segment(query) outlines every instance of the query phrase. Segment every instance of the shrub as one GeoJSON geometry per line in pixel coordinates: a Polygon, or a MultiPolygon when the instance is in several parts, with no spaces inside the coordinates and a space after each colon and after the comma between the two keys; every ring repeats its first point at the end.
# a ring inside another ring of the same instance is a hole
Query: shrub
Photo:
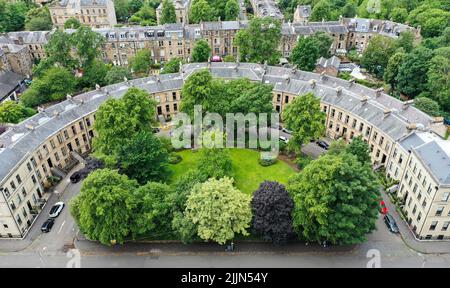
{"type": "Polygon", "coordinates": [[[181,155],[175,153],[171,153],[169,156],[168,162],[171,164],[177,164],[181,162],[182,160],[182,159],[181,155]]]}

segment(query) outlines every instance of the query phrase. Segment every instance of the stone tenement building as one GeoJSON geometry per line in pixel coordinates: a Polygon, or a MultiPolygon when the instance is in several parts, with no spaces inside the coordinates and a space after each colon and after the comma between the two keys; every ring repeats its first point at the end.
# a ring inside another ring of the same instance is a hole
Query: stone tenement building
{"type": "Polygon", "coordinates": [[[23,45],[16,44],[7,37],[0,35],[0,61],[2,66],[2,70],[11,71],[18,74],[26,75],[30,76],[32,73],[32,67],[34,63],[30,52],[27,46],[23,45]]]}
{"type": "Polygon", "coordinates": [[[157,103],[157,117],[171,118],[178,113],[182,99],[181,91],[184,83],[191,74],[202,69],[208,69],[213,76],[227,80],[243,78],[273,86],[273,108],[280,113],[296,97],[311,92],[320,99],[322,111],[326,114],[326,135],[335,139],[340,138],[348,141],[359,135],[370,145],[372,160],[375,166],[384,166],[388,175],[400,181],[399,197],[406,203],[405,207],[411,227],[419,238],[450,239],[449,223],[450,219],[450,152],[449,141],[444,141],[434,132],[443,126],[442,120],[431,117],[411,106],[412,102],[402,102],[378,90],[371,89],[353,82],[319,74],[278,67],[247,63],[195,63],[182,66],[179,73],[142,78],[105,87],[76,96],[48,108],[10,129],[0,136],[0,236],[23,238],[50,195],[45,189],[49,176],[64,173],[76,164],[77,157],[90,151],[94,130],[95,114],[99,106],[110,97],[119,98],[131,87],[143,88],[157,103]]]}
{"type": "MultiPolygon", "coordinates": [[[[176,19],[176,23],[187,24],[189,23],[188,17],[189,15],[188,10],[189,12],[189,8],[191,1],[189,0],[172,0],[175,8],[176,19]]],[[[163,1],[161,1],[161,2],[157,9],[156,8],[157,24],[159,25],[161,24],[161,20],[163,7],[163,1]]]]}
{"type": "MultiPolygon", "coordinates": [[[[187,61],[191,59],[191,53],[196,41],[200,39],[207,40],[212,50],[213,55],[225,56],[227,55],[238,56],[238,48],[234,43],[238,31],[248,27],[248,21],[222,21],[218,22],[205,22],[198,24],[184,24],[178,23],[144,27],[139,26],[127,27],[103,28],[93,29],[105,37],[106,42],[102,49],[102,53],[104,61],[119,65],[126,65],[139,49],[150,49],[153,61],[158,63],[167,61],[175,57],[180,57],[187,61]]],[[[342,55],[355,48],[362,52],[374,34],[379,34],[389,37],[396,38],[404,31],[413,31],[418,38],[420,37],[420,30],[400,24],[389,22],[377,27],[377,29],[371,28],[369,33],[367,29],[361,30],[355,30],[355,24],[367,19],[349,19],[343,18],[339,21],[298,23],[283,23],[281,30],[282,36],[279,49],[283,57],[289,57],[299,37],[312,35],[320,31],[329,34],[334,40],[330,50],[332,54],[342,55]]],[[[52,32],[40,32],[18,32],[8,33],[9,38],[18,39],[16,42],[28,47],[34,58],[42,58],[44,53],[42,48],[52,32]]],[[[69,34],[74,30],[67,30],[69,34]]]]}
{"type": "Polygon", "coordinates": [[[76,18],[83,25],[88,25],[96,28],[111,27],[117,24],[115,12],[114,3],[112,0],[57,0],[48,5],[54,26],[59,27],[64,27],[64,23],[71,18],[76,18]]]}

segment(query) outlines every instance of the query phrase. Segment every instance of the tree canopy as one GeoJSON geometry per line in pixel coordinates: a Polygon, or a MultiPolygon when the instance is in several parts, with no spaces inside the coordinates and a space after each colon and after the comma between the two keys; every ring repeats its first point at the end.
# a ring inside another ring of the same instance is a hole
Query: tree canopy
{"type": "Polygon", "coordinates": [[[255,232],[263,236],[263,239],[278,244],[285,243],[293,233],[292,222],[292,213],[294,206],[293,201],[283,185],[282,184],[275,182],[264,181],[266,182],[261,183],[259,188],[254,192],[251,204],[253,213],[253,228],[255,232]]]}
{"type": "Polygon", "coordinates": [[[4,101],[0,103],[0,123],[11,123],[16,124],[29,117],[35,114],[36,112],[35,110],[24,106],[14,101],[4,101]]]}
{"type": "Polygon", "coordinates": [[[202,239],[206,241],[214,241],[220,244],[225,244],[227,240],[233,240],[236,234],[248,235],[247,229],[249,228],[252,215],[250,205],[251,197],[233,187],[233,180],[227,177],[220,179],[211,179],[201,184],[197,184],[193,189],[187,200],[185,215],[186,219],[196,226],[197,235],[202,239]]]}
{"type": "Polygon", "coordinates": [[[120,147],[117,156],[118,165],[121,172],[133,179],[137,180],[140,184],[144,184],[150,181],[157,182],[163,182],[168,179],[169,173],[168,166],[168,152],[162,145],[158,138],[151,132],[145,130],[132,136],[124,145],[120,147]]]}
{"type": "Polygon", "coordinates": [[[120,175],[117,171],[106,169],[101,169],[91,173],[84,181],[79,195],[74,198],[70,203],[71,213],[78,225],[81,231],[88,239],[100,241],[102,244],[109,245],[117,243],[123,243],[130,234],[134,216],[133,210],[136,208],[136,202],[133,196],[133,192],[137,187],[136,181],[128,179],[126,175],[120,175]]]}
{"type": "Polygon", "coordinates": [[[199,40],[196,42],[192,52],[192,58],[193,62],[207,62],[209,59],[211,55],[211,49],[207,41],[202,39],[203,40],[199,40]]]}
{"type": "Polygon", "coordinates": [[[293,216],[293,225],[300,237],[308,241],[322,242],[327,241],[339,245],[363,243],[366,239],[366,235],[376,228],[376,221],[378,217],[379,199],[380,195],[378,182],[370,166],[364,165],[354,156],[347,153],[343,153],[339,155],[324,155],[313,161],[291,179],[287,188],[293,198],[295,205],[293,216]]]}
{"type": "Polygon", "coordinates": [[[177,22],[176,15],[175,7],[172,1],[168,0],[164,0],[162,3],[162,13],[160,21],[161,26],[162,25],[166,23],[175,23],[177,22]]]}
{"type": "Polygon", "coordinates": [[[21,102],[28,107],[35,107],[44,103],[61,100],[65,99],[68,94],[72,94],[75,90],[76,82],[75,77],[67,69],[60,67],[51,67],[40,77],[34,80],[29,88],[21,95],[21,102]]]}
{"type": "Polygon", "coordinates": [[[156,105],[155,101],[149,98],[147,92],[136,88],[130,88],[121,99],[116,99],[112,98],[103,103],[99,108],[96,114],[95,128],[97,132],[98,136],[94,138],[93,145],[96,155],[106,163],[115,165],[117,161],[116,157],[118,152],[126,143],[136,135],[143,132],[151,130],[151,124],[155,121],[156,113],[156,105]]]}
{"type": "Polygon", "coordinates": [[[235,41],[238,47],[241,60],[245,62],[262,63],[266,62],[271,65],[278,64],[281,55],[278,49],[281,39],[281,26],[280,22],[269,17],[259,18],[256,17],[251,20],[247,29],[241,30],[237,33],[235,41]]]}
{"type": "Polygon", "coordinates": [[[294,99],[291,103],[287,105],[282,115],[283,121],[287,128],[293,132],[292,137],[288,144],[291,149],[295,151],[300,151],[302,145],[307,143],[312,139],[316,139],[323,135],[325,131],[325,123],[326,115],[321,111],[320,104],[320,100],[311,93],[309,93],[294,98],[294,99]]]}

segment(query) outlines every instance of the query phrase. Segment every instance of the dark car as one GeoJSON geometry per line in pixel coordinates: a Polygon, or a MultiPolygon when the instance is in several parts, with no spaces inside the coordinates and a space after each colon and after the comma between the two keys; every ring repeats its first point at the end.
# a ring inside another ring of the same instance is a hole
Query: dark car
{"type": "Polygon", "coordinates": [[[387,214],[384,216],[384,220],[389,230],[393,233],[399,233],[399,229],[394,218],[389,214],[387,214]]]}
{"type": "Polygon", "coordinates": [[[316,144],[320,147],[326,150],[328,150],[329,146],[329,144],[322,140],[318,140],[317,142],[316,140],[316,144]]]}
{"type": "Polygon", "coordinates": [[[50,218],[46,220],[42,226],[41,229],[42,232],[46,233],[50,232],[54,224],[55,219],[50,218]]]}
{"type": "Polygon", "coordinates": [[[70,178],[71,183],[75,183],[74,184],[80,181],[82,177],[82,176],[80,172],[81,171],[76,171],[78,172],[74,172],[70,177],[70,178]]]}

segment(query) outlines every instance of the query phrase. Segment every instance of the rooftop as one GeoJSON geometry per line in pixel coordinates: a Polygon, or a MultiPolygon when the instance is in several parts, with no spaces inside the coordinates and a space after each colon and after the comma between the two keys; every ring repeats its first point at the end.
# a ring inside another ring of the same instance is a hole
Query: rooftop
{"type": "Polygon", "coordinates": [[[433,140],[418,147],[413,149],[420,160],[424,163],[431,174],[435,177],[439,184],[450,185],[450,141],[440,140],[433,140]]]}
{"type": "Polygon", "coordinates": [[[24,76],[10,71],[4,71],[0,72],[0,102],[4,100],[4,98],[8,96],[12,91],[16,89],[16,88],[25,78],[24,76]]]}
{"type": "Polygon", "coordinates": [[[419,123],[428,128],[434,119],[413,107],[402,109],[404,103],[383,93],[378,93],[372,89],[340,79],[328,76],[324,77],[318,74],[278,67],[247,63],[195,63],[183,65],[180,73],[155,76],[130,81],[104,87],[100,89],[81,94],[70,99],[50,107],[17,125],[0,136],[0,157],[2,164],[0,168],[0,179],[6,177],[21,161],[25,160],[29,152],[33,151],[47,139],[68,125],[75,122],[82,117],[96,111],[101,104],[110,97],[119,98],[126,92],[129,87],[138,87],[151,93],[181,89],[185,79],[196,71],[209,68],[213,76],[229,79],[233,79],[245,77],[255,81],[273,85],[275,90],[300,95],[305,93],[312,92],[324,102],[335,105],[360,116],[395,140],[402,138],[410,132],[407,127],[409,123],[419,123]],[[384,112],[388,108],[392,109],[392,113],[386,118],[384,112]],[[339,86],[343,90],[338,97],[336,90],[339,86]],[[316,85],[311,85],[311,81],[316,81],[316,85]],[[369,101],[363,101],[367,96],[369,101]],[[387,107],[382,103],[388,103],[387,107]]]}

